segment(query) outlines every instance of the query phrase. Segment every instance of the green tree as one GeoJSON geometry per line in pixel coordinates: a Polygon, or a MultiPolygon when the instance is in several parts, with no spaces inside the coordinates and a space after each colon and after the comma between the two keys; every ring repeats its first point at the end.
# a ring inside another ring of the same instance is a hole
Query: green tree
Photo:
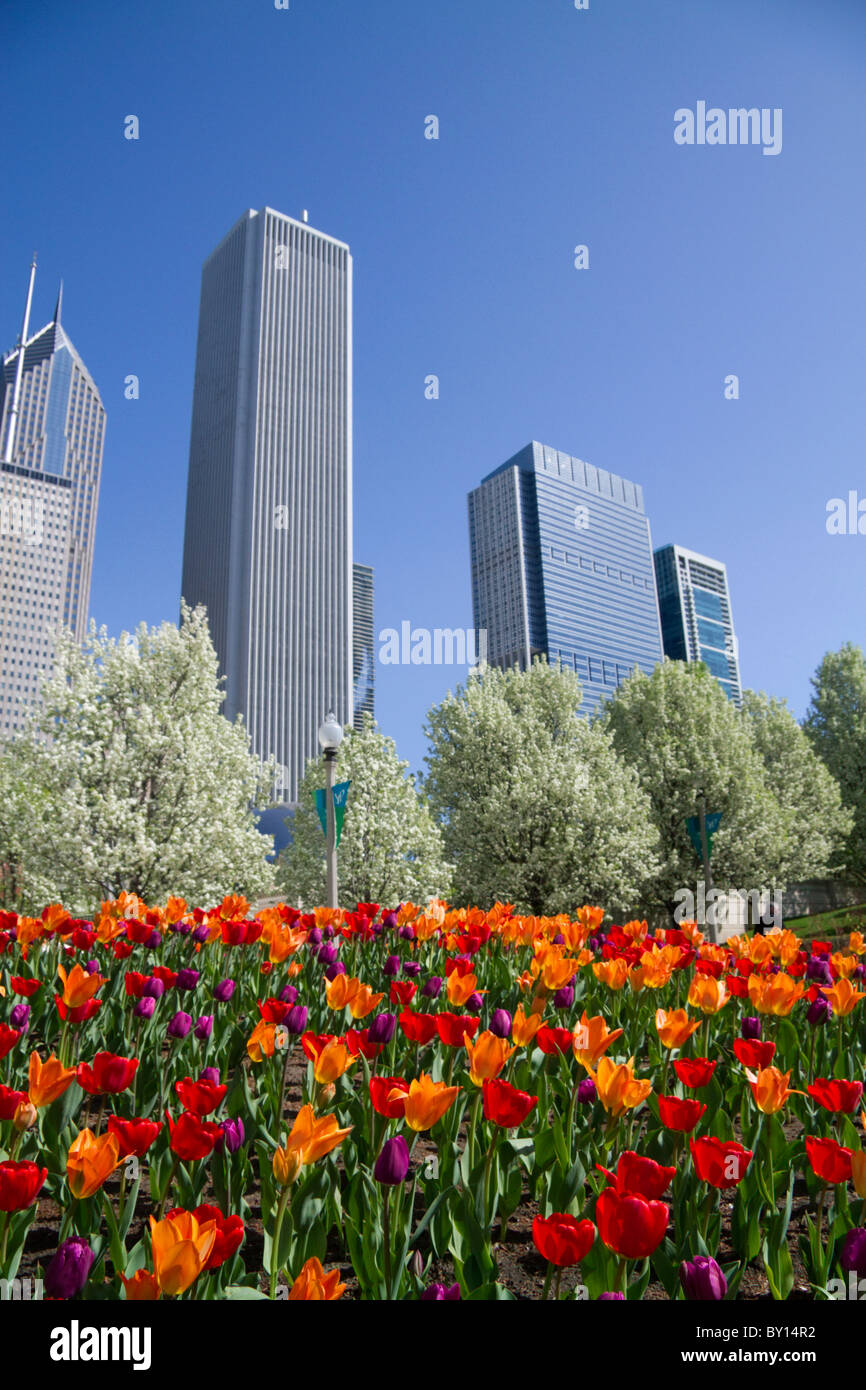
{"type": "Polygon", "coordinates": [[[785,838],[777,871],[782,879],[798,881],[831,876],[841,870],[846,839],[852,828],[853,816],[843,805],[839,785],[815,752],[806,734],[783,700],[748,691],[743,694],[742,715],[764,763],[766,781],[782,810],[785,826],[785,838]]]}
{"type": "Polygon", "coordinates": [[[673,912],[677,891],[693,888],[704,875],[687,831],[686,818],[697,814],[697,791],[705,791],[707,812],[722,812],[722,822],[713,840],[712,874],[716,887],[750,889],[781,885],[782,870],[786,867],[787,825],[749,726],[704,665],[667,660],[657,665],[650,676],[638,671],[624,681],[599,714],[599,720],[610,733],[619,756],[633,768],[652,806],[652,817],[660,835],[661,867],[654,884],[654,906],[673,912]]]}
{"type": "Polygon", "coordinates": [[[851,811],[853,820],[844,851],[847,876],[861,883],[866,882],[866,661],[861,647],[846,642],[838,651],[825,654],[812,680],[813,696],[803,725],[814,749],[840,788],[843,803],[851,811]]]}
{"type": "Polygon", "coordinates": [[[232,725],[219,710],[224,699],[204,609],[183,606],[181,627],[168,623],[111,639],[93,624],[82,646],[67,631],[56,634],[54,674],[42,687],[42,704],[29,729],[29,757],[40,800],[41,816],[28,822],[23,848],[32,907],[57,898],[74,910],[92,912],[103,898],[126,890],[157,902],[176,892],[197,903],[211,903],[230,891],[257,894],[271,887],[272,871],[266,860],[274,843],[256,830],[253,806],[262,804],[274,775],[249,751],[249,739],[240,718],[232,725]]]}
{"type": "Polygon", "coordinates": [[[634,912],[657,865],[649,802],[639,788],[635,774],[617,759],[609,735],[578,716],[582,690],[574,674],[537,660],[527,671],[482,667],[471,673],[464,686],[429,711],[425,730],[431,747],[425,784],[432,808],[442,822],[446,854],[454,860],[457,900],[489,907],[497,899],[512,901],[520,911],[541,914],[572,912],[585,903],[602,905],[615,912],[634,912]]]}
{"type": "MultiPolygon", "coordinates": [[[[351,781],[338,853],[338,883],[341,904],[353,907],[357,901],[376,901],[392,907],[405,900],[427,900],[431,895],[448,897],[452,867],[444,861],[441,835],[412,776],[407,774],[409,763],[398,759],[394,741],[381,733],[371,716],[365,712],[360,729],[347,729],[339,752],[338,781],[351,781]]],[[[280,890],[290,900],[312,906],[326,901],[325,841],[315,806],[314,792],[326,784],[324,759],[309,760],[299,791],[298,806],[291,822],[292,841],[277,861],[280,890]]]]}

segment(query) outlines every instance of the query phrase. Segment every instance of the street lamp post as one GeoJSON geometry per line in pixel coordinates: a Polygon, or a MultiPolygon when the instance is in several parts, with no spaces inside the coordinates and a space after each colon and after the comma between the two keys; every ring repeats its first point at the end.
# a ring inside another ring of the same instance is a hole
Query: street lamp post
{"type": "Polygon", "coordinates": [[[338,749],[343,737],[343,731],[332,710],[318,730],[318,738],[324,754],[326,775],[326,852],[327,874],[327,905],[332,908],[338,908],[337,852],[334,795],[338,749]]]}
{"type": "MultiPolygon", "coordinates": [[[[706,823],[706,797],[703,788],[697,790],[698,804],[699,832],[703,865],[705,891],[704,896],[705,905],[710,890],[713,886],[710,868],[709,846],[706,823]]],[[[717,930],[714,911],[710,907],[711,919],[708,923],[711,944],[717,944],[717,930]]]]}

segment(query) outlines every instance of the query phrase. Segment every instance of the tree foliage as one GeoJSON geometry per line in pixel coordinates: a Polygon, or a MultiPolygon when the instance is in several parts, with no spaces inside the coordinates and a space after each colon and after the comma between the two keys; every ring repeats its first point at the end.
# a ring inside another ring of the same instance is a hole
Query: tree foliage
{"type": "Polygon", "coordinates": [[[846,642],[838,651],[825,654],[812,681],[813,694],[804,724],[804,729],[815,751],[840,787],[843,802],[852,814],[852,823],[844,851],[847,875],[858,882],[866,882],[866,661],[861,647],[846,642]]]}

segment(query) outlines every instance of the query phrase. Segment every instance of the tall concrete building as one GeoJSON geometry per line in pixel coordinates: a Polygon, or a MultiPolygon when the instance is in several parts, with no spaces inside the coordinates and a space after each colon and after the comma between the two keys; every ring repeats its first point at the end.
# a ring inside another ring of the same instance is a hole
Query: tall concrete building
{"type": "Polygon", "coordinates": [[[723,563],[675,545],[668,545],[657,550],[654,556],[664,650],[666,656],[672,659],[704,663],[715,677],[726,694],[739,706],[742,699],[739,669],[738,643],[733,624],[726,568],[723,563]]]}
{"type": "Polygon", "coordinates": [[[35,259],[31,269],[22,328],[16,348],[4,355],[0,388],[0,737],[12,734],[37,702],[40,671],[51,673],[53,657],[50,628],[66,627],[81,641],[87,626],[92,563],[106,417],[99,391],[61,322],[62,286],[52,320],[33,336],[28,335],[35,277],[35,259]]]}
{"type": "Polygon", "coordinates": [[[639,485],[534,441],[486,477],[468,497],[474,626],[487,632],[488,662],[501,667],[528,666],[539,654],[576,672],[583,688],[581,713],[588,714],[637,667],[649,673],[662,655],[650,532],[639,485]]]}
{"type": "Polygon", "coordinates": [[[274,799],[292,805],[308,759],[318,754],[317,729],[331,709],[344,726],[352,721],[353,650],[352,611],[352,258],[346,244],[267,207],[244,213],[203,266],[191,435],[182,589],[186,602],[207,607],[211,633],[226,682],[226,716],[242,714],[256,754],[275,757],[282,771],[274,799]]]}
{"type": "Polygon", "coordinates": [[[375,659],[374,636],[374,573],[371,567],[355,563],[353,567],[353,714],[355,727],[360,727],[362,715],[366,712],[375,718],[375,659]]]}

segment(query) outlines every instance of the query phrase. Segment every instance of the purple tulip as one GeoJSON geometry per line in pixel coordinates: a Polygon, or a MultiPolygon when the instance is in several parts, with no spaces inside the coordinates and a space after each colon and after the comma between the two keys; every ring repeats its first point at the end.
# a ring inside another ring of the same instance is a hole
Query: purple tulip
{"type": "Polygon", "coordinates": [[[679,1268],[679,1279],[689,1301],[721,1301],[727,1292],[727,1281],[719,1265],[714,1258],[698,1255],[691,1261],[683,1261],[679,1268]]]}
{"type": "Polygon", "coordinates": [[[570,1009],[574,1001],[574,987],[569,984],[561,988],[555,992],[553,1000],[554,1007],[558,1009],[570,1009]]]}
{"type": "Polygon", "coordinates": [[[418,977],[422,968],[421,963],[417,961],[406,961],[403,965],[403,974],[408,978],[413,979],[418,977]]]}
{"type": "Polygon", "coordinates": [[[429,978],[420,991],[422,997],[434,999],[439,998],[443,984],[443,978],[434,976],[429,978]]]}
{"type": "Polygon", "coordinates": [[[322,945],[317,954],[317,959],[320,964],[327,965],[332,965],[337,961],[339,954],[339,948],[331,943],[322,945]]]}
{"type": "Polygon", "coordinates": [[[490,1021],[490,1031],[497,1037],[504,1039],[508,1037],[510,1033],[512,1024],[512,1018],[510,1013],[506,1010],[502,1008],[498,1008],[493,1014],[490,1021]]]}
{"type": "Polygon", "coordinates": [[[206,1015],[198,1018],[195,1024],[194,1030],[196,1038],[203,1042],[209,1040],[213,1031],[214,1015],[206,1015]]]}
{"type": "Polygon", "coordinates": [[[317,927],[313,927],[308,933],[307,942],[308,947],[321,945],[323,938],[321,929],[317,927]]]}
{"type": "Polygon", "coordinates": [[[390,978],[396,977],[400,972],[401,966],[401,962],[399,957],[395,955],[389,955],[386,960],[383,967],[383,973],[390,978]]]}
{"type": "Polygon", "coordinates": [[[218,1002],[228,1002],[232,997],[235,991],[236,985],[234,979],[228,978],[218,983],[213,990],[213,997],[218,1002]]]}
{"type": "Polygon", "coordinates": [[[283,1025],[290,1034],[297,1036],[303,1033],[307,1025],[308,1007],[296,1004],[289,1008],[283,1020],[283,1025]]]}
{"type": "Polygon", "coordinates": [[[808,961],[806,967],[806,977],[811,981],[830,987],[833,983],[833,977],[826,957],[820,956],[813,956],[808,961]]]}
{"type": "Polygon", "coordinates": [[[604,1292],[598,1295],[598,1301],[616,1301],[625,1300],[626,1295],[622,1292],[604,1292]]]}
{"type": "Polygon", "coordinates": [[[410,925],[405,925],[399,929],[398,935],[403,939],[409,941],[413,941],[415,938],[415,933],[414,928],[410,925]]]}
{"type": "Polygon", "coordinates": [[[149,1019],[153,1017],[155,1010],[157,1001],[153,996],[143,996],[137,1000],[133,1010],[134,1017],[145,1019],[149,1019]]]}
{"type": "Polygon", "coordinates": [[[553,939],[553,944],[558,945],[565,945],[565,940],[564,936],[560,932],[553,939]]]}
{"type": "Polygon", "coordinates": [[[88,1244],[82,1237],[74,1236],[65,1241],[57,1250],[46,1270],[44,1278],[44,1292],[52,1299],[71,1299],[80,1293],[85,1287],[95,1256],[88,1244]]]}
{"type": "Polygon", "coordinates": [[[176,924],[174,929],[183,936],[189,935],[193,928],[192,922],[183,921],[177,924],[176,924]]]}
{"type": "Polygon", "coordinates": [[[92,975],[99,972],[99,960],[93,959],[85,963],[85,969],[89,975],[92,975]]]}
{"type": "Polygon", "coordinates": [[[811,1003],[806,1014],[807,1022],[813,1027],[825,1024],[833,1014],[833,1008],[829,999],[823,995],[818,995],[811,1003]]]}
{"type": "Polygon", "coordinates": [[[762,1023],[760,1018],[752,1016],[743,1018],[741,1026],[741,1035],[744,1039],[759,1040],[762,1036],[762,1023]]]}
{"type": "Polygon", "coordinates": [[[325,941],[330,941],[334,938],[335,932],[333,925],[327,925],[323,931],[323,936],[325,941]]]}
{"type": "Polygon", "coordinates": [[[480,1013],[483,1006],[483,995],[476,990],[470,995],[466,1001],[465,1007],[469,1013],[477,1014],[480,1013]]]}
{"type": "Polygon", "coordinates": [[[577,1096],[578,1102],[582,1104],[591,1104],[595,1102],[597,1098],[597,1088],[595,1082],[592,1077],[586,1077],[578,1084],[577,1096]]]}
{"type": "Polygon", "coordinates": [[[193,929],[191,933],[191,939],[197,943],[202,944],[209,939],[209,930],[206,925],[200,924],[193,929]]]}
{"type": "Polygon", "coordinates": [[[221,1122],[219,1126],[223,1136],[222,1140],[217,1140],[218,1147],[224,1145],[227,1152],[232,1154],[238,1151],[245,1141],[245,1132],[242,1119],[238,1117],[234,1119],[227,1119],[221,1122]]]}
{"type": "Polygon", "coordinates": [[[150,997],[155,1000],[161,998],[165,992],[165,984],[163,980],[155,976],[148,979],[145,984],[142,991],[142,997],[150,997]]]}
{"type": "Polygon", "coordinates": [[[30,1006],[26,1002],[22,1002],[15,1005],[11,1011],[10,1016],[10,1023],[13,1028],[26,1032],[29,1028],[29,1018],[31,1010],[30,1006]]]}
{"type": "Polygon", "coordinates": [[[375,1017],[369,1026],[368,1039],[370,1043],[384,1045],[390,1043],[395,1031],[397,1019],[393,1013],[383,1012],[375,1017]]]}
{"type": "Polygon", "coordinates": [[[158,930],[154,929],[151,934],[146,943],[147,948],[152,950],[157,949],[162,945],[163,938],[161,934],[158,930]]]}
{"type": "Polygon", "coordinates": [[[382,924],[385,928],[392,929],[397,927],[398,918],[396,911],[389,911],[382,915],[382,924]]]}
{"type": "Polygon", "coordinates": [[[859,1277],[866,1276],[866,1228],[861,1227],[850,1230],[845,1237],[841,1258],[842,1268],[847,1272],[854,1272],[859,1277]]]}
{"type": "Polygon", "coordinates": [[[201,1071],[199,1079],[203,1081],[209,1081],[216,1085],[220,1085],[220,1074],[219,1069],[212,1067],[207,1067],[201,1071]]]}
{"type": "Polygon", "coordinates": [[[442,1283],[433,1283],[420,1296],[420,1301],[460,1301],[460,1285],[456,1283],[447,1288],[442,1283]]]}
{"type": "Polygon", "coordinates": [[[395,1186],[403,1183],[408,1173],[410,1162],[408,1145],[402,1135],[398,1135],[385,1142],[374,1167],[374,1179],[382,1185],[395,1186]]]}
{"type": "Polygon", "coordinates": [[[182,1011],[178,1011],[173,1017],[169,1023],[167,1029],[167,1036],[177,1039],[184,1039],[189,1033],[192,1027],[192,1019],[190,1015],[182,1011]]]}
{"type": "Polygon", "coordinates": [[[346,973],[346,966],[342,961],[338,961],[328,967],[324,973],[327,980],[331,981],[338,975],[346,973]]]}
{"type": "Polygon", "coordinates": [[[298,992],[297,988],[291,985],[286,985],[277,997],[280,1001],[291,1005],[295,1003],[298,996],[298,992]]]}
{"type": "Polygon", "coordinates": [[[191,991],[196,988],[200,977],[200,973],[194,969],[188,968],[183,968],[178,972],[177,981],[177,988],[182,991],[191,991]]]}

